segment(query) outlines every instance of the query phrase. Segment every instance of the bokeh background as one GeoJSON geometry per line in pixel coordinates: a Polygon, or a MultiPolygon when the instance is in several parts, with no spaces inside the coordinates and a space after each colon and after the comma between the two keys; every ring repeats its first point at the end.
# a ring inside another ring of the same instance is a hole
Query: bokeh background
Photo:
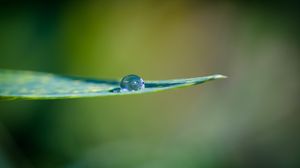
{"type": "Polygon", "coordinates": [[[24,167],[29,168],[51,168],[56,167],[79,168],[85,167],[106,168],[187,168],[278,167],[291,168],[300,166],[299,64],[300,45],[299,5],[291,1],[209,1],[176,0],[88,1],[74,1],[62,0],[49,2],[27,1],[22,3],[0,2],[0,68],[32,70],[87,77],[119,79],[128,74],[138,74],[146,80],[154,80],[191,77],[219,73],[229,76],[227,80],[220,80],[189,88],[142,95],[92,98],[67,100],[33,101],[0,101],[0,168],[24,167]]]}

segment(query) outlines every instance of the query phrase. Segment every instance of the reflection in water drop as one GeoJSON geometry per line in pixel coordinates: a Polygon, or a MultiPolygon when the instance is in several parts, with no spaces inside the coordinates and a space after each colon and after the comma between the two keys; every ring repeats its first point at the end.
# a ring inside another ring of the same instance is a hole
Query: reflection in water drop
{"type": "Polygon", "coordinates": [[[145,84],[142,78],[136,75],[128,75],[124,77],[123,78],[120,83],[120,87],[122,91],[135,91],[140,90],[144,88],[145,88],[145,84]]]}

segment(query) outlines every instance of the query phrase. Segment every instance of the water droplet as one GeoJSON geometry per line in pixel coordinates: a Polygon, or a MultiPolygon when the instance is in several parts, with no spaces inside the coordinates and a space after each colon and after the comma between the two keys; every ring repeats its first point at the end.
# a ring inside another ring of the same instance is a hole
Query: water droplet
{"type": "Polygon", "coordinates": [[[144,82],[142,78],[136,75],[128,75],[124,77],[123,78],[120,83],[120,87],[122,91],[135,91],[143,89],[145,86],[144,82]]]}

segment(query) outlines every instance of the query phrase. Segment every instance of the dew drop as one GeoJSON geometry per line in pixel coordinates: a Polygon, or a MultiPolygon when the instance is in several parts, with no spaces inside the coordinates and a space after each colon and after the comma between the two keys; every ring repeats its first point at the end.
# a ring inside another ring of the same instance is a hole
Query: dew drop
{"type": "Polygon", "coordinates": [[[144,82],[142,78],[136,75],[130,74],[132,75],[128,75],[124,77],[123,78],[120,83],[120,87],[122,91],[135,91],[143,89],[145,86],[144,82]]]}

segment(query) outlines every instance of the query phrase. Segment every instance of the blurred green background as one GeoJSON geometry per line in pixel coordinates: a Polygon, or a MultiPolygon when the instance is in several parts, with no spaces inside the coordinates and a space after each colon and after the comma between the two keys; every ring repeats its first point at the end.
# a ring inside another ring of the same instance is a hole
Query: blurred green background
{"type": "Polygon", "coordinates": [[[0,168],[22,167],[29,168],[51,168],[56,167],[79,168],[83,167],[108,168],[187,168],[278,167],[300,167],[300,135],[299,92],[300,38],[299,5],[290,1],[202,1],[183,0],[81,1],[71,1],[65,0],[48,2],[28,1],[22,3],[0,2],[0,68],[32,70],[96,78],[109,78],[118,79],[127,74],[138,74],[146,80],[154,80],[191,77],[219,73],[229,76],[227,80],[220,80],[189,88],[151,94],[66,100],[34,101],[0,101],[0,168]]]}

